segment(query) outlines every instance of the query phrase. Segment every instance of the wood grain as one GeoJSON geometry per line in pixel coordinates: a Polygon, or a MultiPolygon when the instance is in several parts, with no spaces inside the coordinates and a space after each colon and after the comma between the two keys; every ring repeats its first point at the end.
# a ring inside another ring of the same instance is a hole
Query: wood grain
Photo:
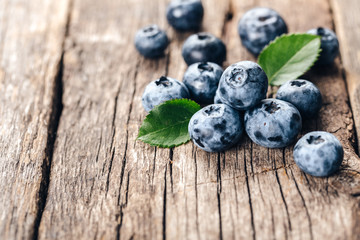
{"type": "MultiPolygon", "coordinates": [[[[181,79],[186,67],[181,58],[181,44],[190,33],[177,33],[167,26],[161,14],[165,9],[166,4],[163,0],[145,8],[143,0],[117,3],[110,1],[100,4],[90,1],[75,1],[72,13],[68,43],[64,60],[64,109],[59,128],[52,168],[49,194],[40,229],[40,238],[69,238],[174,239],[259,238],[294,239],[351,238],[355,219],[352,213],[359,201],[350,195],[359,190],[355,183],[359,181],[359,164],[352,147],[354,136],[352,118],[344,83],[338,65],[331,69],[320,69],[309,74],[308,78],[316,83],[324,94],[325,105],[318,120],[306,123],[304,132],[317,129],[333,132],[342,140],[346,149],[346,160],[342,172],[328,179],[319,179],[304,175],[293,163],[291,148],[271,150],[254,145],[246,137],[236,149],[221,154],[208,154],[189,144],[170,150],[153,148],[135,141],[138,128],[145,115],[141,105],[141,94],[147,83],[163,74],[181,79]],[[151,22],[156,22],[167,29],[172,41],[165,58],[156,61],[144,60],[129,45],[132,41],[135,29],[151,22]],[[335,232],[328,229],[342,229],[335,232]]],[[[237,21],[243,12],[257,4],[266,5],[266,3],[221,1],[204,1],[205,9],[209,9],[205,17],[203,29],[223,38],[228,46],[228,64],[245,59],[253,59],[241,46],[236,30],[237,21]]],[[[322,25],[331,27],[332,18],[327,1],[316,1],[304,17],[301,9],[308,9],[308,1],[296,1],[297,8],[292,8],[294,2],[272,1],[272,7],[281,12],[287,20],[291,31],[305,31],[313,26],[322,25]],[[312,19],[307,22],[301,19],[312,19]]]]}
{"type": "MultiPolygon", "coordinates": [[[[356,144],[354,119],[359,119],[356,111],[350,108],[346,87],[351,88],[346,83],[342,73],[342,59],[347,73],[347,47],[341,47],[342,55],[332,67],[314,69],[303,77],[315,83],[322,91],[324,104],[317,119],[305,121],[302,134],[314,130],[324,130],[334,133],[341,141],[345,150],[345,159],[340,172],[328,178],[314,178],[301,172],[292,160],[292,146],[284,149],[267,149],[253,143],[245,136],[238,146],[226,152],[210,154],[199,149],[191,143],[172,149],[159,149],[135,140],[142,121],[146,115],[141,104],[141,96],[146,84],[162,75],[167,75],[181,80],[186,67],[181,55],[182,42],[192,33],[179,33],[170,28],[165,19],[166,0],[102,0],[68,0],[61,3],[46,2],[44,9],[30,8],[29,12],[41,11],[27,20],[35,26],[45,27],[34,37],[34,42],[22,40],[23,48],[14,50],[10,40],[19,39],[29,30],[25,26],[11,31],[3,24],[16,20],[17,15],[10,16],[7,12],[22,11],[20,6],[26,6],[25,1],[13,6],[11,1],[0,2],[0,35],[1,68],[0,73],[0,91],[6,88],[6,95],[0,94],[0,124],[1,134],[0,157],[7,160],[0,162],[0,187],[6,191],[0,198],[0,206],[5,209],[0,216],[0,238],[51,239],[360,239],[360,162],[353,148],[356,144]],[[164,57],[156,60],[146,60],[137,53],[133,45],[133,37],[138,28],[154,23],[167,30],[171,43],[164,57]],[[17,66],[22,63],[40,61],[27,72],[19,72],[17,66]],[[24,52],[25,59],[13,65],[11,54],[16,51],[24,52]],[[14,95],[13,86],[23,86],[14,95]],[[30,48],[33,55],[25,55],[30,48]]],[[[285,19],[291,32],[303,32],[318,26],[333,27],[333,12],[335,16],[335,27],[342,41],[352,42],[339,30],[349,26],[342,15],[346,9],[338,2],[299,0],[251,0],[247,1],[225,0],[203,0],[205,11],[202,31],[208,31],[223,39],[227,47],[227,60],[224,67],[241,60],[256,60],[241,45],[237,32],[237,23],[244,12],[255,6],[266,6],[276,9],[285,19]]],[[[360,67],[355,62],[348,69],[360,67]]],[[[349,90],[352,107],[354,99],[349,90]]]]}
{"type": "Polygon", "coordinates": [[[68,1],[35,0],[30,2],[21,0],[17,1],[3,0],[0,3],[0,156],[0,239],[31,239],[36,237],[42,210],[45,204],[48,179],[54,139],[56,130],[56,119],[59,115],[58,102],[58,91],[59,87],[56,80],[58,74],[67,19],[68,1]]]}
{"type": "MultiPolygon", "coordinates": [[[[141,93],[148,81],[166,73],[166,57],[156,61],[143,60],[136,52],[132,43],[135,31],[143,26],[154,22],[165,28],[165,22],[160,13],[165,11],[165,1],[154,2],[149,6],[144,8],[146,1],[74,1],[64,59],[64,93],[63,100],[64,108],[59,127],[54,154],[48,200],[40,227],[40,239],[58,238],[65,239],[85,238],[83,239],[99,238],[110,239],[119,237],[124,224],[128,235],[135,231],[139,237],[156,239],[163,237],[163,191],[165,184],[166,165],[169,155],[169,150],[155,149],[135,141],[139,123],[145,116],[140,103],[141,93]],[[124,208],[132,209],[129,214],[124,213],[124,208]],[[124,215],[129,217],[130,222],[125,223],[124,215]],[[137,201],[127,201],[130,199],[137,199],[137,201]]],[[[121,234],[121,238],[128,236],[121,234]]]]}
{"type": "MultiPolygon", "coordinates": [[[[166,194],[172,201],[166,212],[167,219],[182,214],[188,223],[192,215],[186,214],[193,204],[196,210],[197,227],[192,226],[183,233],[205,239],[221,238],[228,239],[266,239],[270,237],[276,239],[320,239],[327,238],[334,239],[351,238],[355,219],[344,217],[352,214],[358,201],[349,197],[347,193],[335,197],[335,193],[344,189],[331,187],[335,185],[339,187],[339,180],[335,176],[326,180],[307,177],[293,164],[291,148],[275,150],[270,150],[257,146],[246,139],[235,149],[219,154],[207,154],[191,145],[182,146],[174,150],[172,175],[168,179],[168,183],[173,184],[176,191],[166,194]],[[189,184],[187,179],[192,168],[195,173],[194,180],[189,184]],[[342,231],[334,232],[329,229],[341,226],[342,231]],[[195,191],[195,203],[192,203],[192,191],[195,191]],[[321,189],[327,194],[320,194],[321,189]],[[211,226],[205,229],[201,226],[211,226]],[[339,214],[340,218],[333,218],[339,214]],[[330,196],[335,199],[328,200],[330,196]],[[187,153],[192,152],[192,156],[187,153]]],[[[222,31],[228,50],[228,64],[245,59],[255,60],[241,46],[236,29],[238,20],[245,11],[256,5],[272,7],[279,11],[287,21],[291,32],[305,31],[315,26],[322,25],[331,27],[331,15],[327,1],[318,1],[310,3],[306,1],[272,1],[271,5],[266,1],[250,2],[231,1],[226,15],[233,15],[232,19],[223,26],[222,31]],[[304,17],[304,9],[308,9],[304,17]]],[[[353,140],[352,116],[347,101],[345,85],[337,64],[333,69],[317,69],[305,77],[316,83],[323,93],[325,105],[318,120],[306,122],[304,132],[317,129],[333,132],[342,139],[347,148],[348,162],[354,169],[359,169],[359,161],[355,156],[352,146],[353,140]]],[[[167,237],[176,238],[184,224],[175,220],[167,229],[167,237]]],[[[169,75],[181,79],[183,73],[177,63],[173,72],[170,60],[169,75]]],[[[356,174],[343,174],[353,176],[358,183],[360,177],[356,174]]],[[[178,49],[175,59],[181,57],[178,49]]],[[[355,192],[360,189],[356,187],[351,190],[355,192]]]]}
{"type": "Polygon", "coordinates": [[[331,4],[334,18],[335,29],[339,39],[341,52],[341,57],[344,69],[347,86],[356,128],[358,134],[357,137],[357,149],[360,150],[360,79],[360,47],[358,43],[360,42],[360,19],[357,17],[360,10],[360,2],[355,0],[347,0],[343,1],[335,0],[331,0],[331,4]]]}

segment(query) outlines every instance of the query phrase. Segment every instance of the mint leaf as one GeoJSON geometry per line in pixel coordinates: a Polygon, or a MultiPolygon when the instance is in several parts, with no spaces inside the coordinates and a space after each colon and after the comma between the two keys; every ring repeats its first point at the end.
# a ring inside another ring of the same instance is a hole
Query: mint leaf
{"type": "Polygon", "coordinates": [[[190,140],[190,137],[188,133],[188,124],[191,118],[201,108],[196,102],[186,99],[176,99],[168,101],[157,106],[151,110],[144,120],[140,129],[137,139],[154,146],[165,148],[169,148],[178,146],[190,140]]]}
{"type": "Polygon", "coordinates": [[[287,81],[296,79],[307,71],[314,63],[316,61],[320,51],[320,37],[315,35],[305,34],[292,34],[290,35],[282,35],[276,39],[262,51],[259,57],[258,62],[268,76],[269,84],[272,85],[280,85],[287,81]]]}

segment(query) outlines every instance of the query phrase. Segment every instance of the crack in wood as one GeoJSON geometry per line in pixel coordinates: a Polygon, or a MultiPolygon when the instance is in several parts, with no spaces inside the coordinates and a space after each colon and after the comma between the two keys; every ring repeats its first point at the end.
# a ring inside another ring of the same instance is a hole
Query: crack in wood
{"type": "MultiPolygon", "coordinates": [[[[245,149],[244,151],[244,171],[246,176],[245,178],[246,180],[246,184],[248,196],[248,200],[250,211],[251,222],[252,230],[252,239],[255,240],[256,238],[256,231],[254,219],[253,207],[252,204],[251,193],[250,189],[249,180],[246,163],[246,158],[245,149]]],[[[251,148],[251,159],[252,157],[252,146],[251,148]]]]}
{"type": "Polygon", "coordinates": [[[253,162],[253,143],[254,142],[250,141],[250,161],[251,171],[250,175],[252,176],[256,173],[254,173],[253,162]]]}
{"type": "Polygon", "coordinates": [[[100,138],[99,145],[97,150],[96,159],[95,157],[95,162],[98,162],[99,158],[100,151],[102,142],[102,129],[100,133],[100,138]]]}
{"type": "Polygon", "coordinates": [[[170,159],[169,164],[170,176],[171,190],[172,194],[174,192],[173,185],[174,185],[173,182],[173,152],[174,148],[170,148],[169,151],[169,159],[170,159]]]}
{"type": "Polygon", "coordinates": [[[67,13],[64,33],[64,37],[61,45],[62,53],[58,63],[57,73],[54,79],[54,85],[51,106],[51,110],[47,132],[47,138],[45,150],[45,159],[44,159],[41,167],[42,171],[42,175],[38,194],[37,213],[34,222],[34,230],[32,238],[35,240],[39,238],[39,231],[40,225],[45,208],[47,200],[49,187],[50,183],[51,167],[57,134],[58,129],[62,113],[63,107],[63,82],[64,64],[65,46],[65,42],[69,34],[70,25],[71,21],[71,15],[73,7],[73,1],[69,0],[69,3],[67,9],[67,13]]]}
{"type": "Polygon", "coordinates": [[[151,183],[152,184],[152,188],[154,188],[154,179],[155,177],[156,163],[157,147],[154,147],[154,153],[153,164],[152,173],[153,171],[151,183]]]}
{"type": "MultiPolygon", "coordinates": [[[[107,194],[109,189],[110,177],[112,169],[113,162],[115,154],[115,148],[113,148],[114,140],[115,142],[116,128],[115,124],[117,109],[118,99],[121,89],[121,84],[119,84],[119,86],[115,95],[114,101],[114,105],[112,119],[112,126],[111,124],[112,132],[112,136],[109,150],[112,152],[110,162],[109,164],[107,177],[106,184],[106,196],[107,194]]],[[[126,157],[126,153],[128,145],[128,129],[126,129],[126,137],[127,135],[124,153],[124,160],[126,157]]],[[[128,111],[131,111],[131,107],[132,101],[130,104],[130,110],[128,111]]],[[[135,73],[135,80],[136,78],[136,71],[135,73]]]]}
{"type": "MultiPolygon", "coordinates": [[[[222,240],[223,238],[223,233],[221,209],[221,193],[222,189],[221,174],[221,166],[220,153],[218,153],[217,162],[218,167],[217,170],[217,195],[218,205],[219,223],[219,239],[222,240]]],[[[225,159],[225,155],[224,153],[224,157],[225,159]]]]}
{"type": "MultiPolygon", "coordinates": [[[[235,174],[236,174],[235,168],[233,172],[233,183],[234,187],[235,197],[236,211],[238,217],[239,215],[239,200],[237,194],[238,190],[236,184],[236,178],[235,174]]],[[[236,147],[235,157],[236,161],[236,165],[237,165],[239,160],[238,151],[238,147],[236,147]]],[[[244,150],[245,152],[245,149],[244,150]]]]}
{"type": "Polygon", "coordinates": [[[286,165],[287,167],[286,162],[286,153],[285,155],[286,148],[283,148],[282,151],[282,157],[284,169],[285,172],[287,177],[289,178],[289,174],[288,176],[286,165]]]}
{"type": "Polygon", "coordinates": [[[309,180],[307,176],[307,174],[305,174],[302,170],[301,173],[304,177],[304,179],[305,179],[307,184],[306,184],[308,187],[310,193],[312,193],[312,191],[311,186],[313,185],[311,185],[309,180]]]}
{"type": "Polygon", "coordinates": [[[162,239],[165,240],[166,240],[166,211],[167,193],[167,180],[166,182],[167,176],[167,165],[165,166],[164,181],[164,185],[163,202],[163,210],[162,227],[162,239]]]}
{"type": "Polygon", "coordinates": [[[62,101],[63,89],[63,85],[62,81],[63,75],[63,61],[64,53],[63,53],[60,60],[58,69],[58,73],[55,79],[55,83],[53,91],[53,97],[51,106],[50,121],[48,126],[47,135],[48,133],[47,140],[45,151],[45,159],[44,159],[41,167],[42,173],[40,188],[38,194],[38,208],[36,217],[34,223],[34,231],[32,239],[38,239],[39,229],[42,217],[46,204],[50,182],[51,166],[55,144],[57,132],[60,120],[63,107],[62,101]]]}
{"type": "MultiPolygon", "coordinates": [[[[114,158],[115,156],[115,148],[111,148],[113,147],[111,145],[110,151],[111,149],[111,155],[108,171],[106,183],[106,191],[105,195],[106,197],[109,190],[110,178],[110,176],[111,172],[114,158]]],[[[127,144],[126,142],[125,147],[125,153],[126,155],[127,144]]],[[[114,139],[115,130],[113,133],[112,139],[114,139]]],[[[126,156],[124,156],[124,157],[123,164],[125,160],[126,162],[126,156]]],[[[112,143],[110,144],[112,145],[112,143]]],[[[112,141],[113,143],[113,140],[112,141]]]]}
{"type": "MultiPolygon", "coordinates": [[[[275,172],[276,181],[277,181],[279,189],[283,204],[284,204],[286,212],[288,223],[288,228],[291,232],[292,228],[291,221],[290,217],[287,203],[285,199],[284,192],[283,194],[282,186],[279,179],[278,172],[277,170],[273,171],[275,172]]],[[[274,158],[273,161],[274,169],[276,169],[276,161],[274,158]]],[[[268,149],[268,153],[269,155],[269,151],[268,149]]]]}
{"type": "Polygon", "coordinates": [[[117,220],[118,225],[117,223],[116,234],[116,239],[119,240],[120,238],[120,232],[123,222],[123,215],[124,217],[123,208],[125,208],[127,206],[128,202],[129,182],[130,184],[130,170],[127,175],[127,180],[125,194],[125,203],[123,204],[120,203],[120,195],[119,193],[118,204],[120,207],[120,209],[119,214],[118,214],[115,216],[117,220]]]}
{"type": "MultiPolygon", "coordinates": [[[[134,75],[133,87],[134,89],[132,94],[128,112],[128,117],[126,123],[126,139],[124,153],[122,164],[122,166],[120,176],[120,184],[119,188],[118,205],[120,207],[119,214],[115,215],[116,219],[120,218],[120,221],[117,220],[116,233],[116,238],[120,240],[120,233],[123,221],[123,207],[124,207],[121,203],[121,190],[122,188],[125,171],[127,156],[128,145],[129,135],[129,123],[134,99],[136,90],[136,83],[140,62],[138,62],[136,68],[134,75]]],[[[120,93],[120,86],[115,98],[116,102],[114,112],[114,117],[116,114],[116,110],[118,97],[120,93]]],[[[126,191],[126,197],[125,206],[127,205],[128,189],[126,191]]],[[[127,186],[128,188],[130,174],[128,171],[128,181],[127,186]]],[[[113,119],[113,129],[115,129],[115,119],[113,119]]],[[[108,180],[111,172],[111,169],[110,168],[108,175],[108,180]]],[[[111,162],[110,166],[112,166],[113,156],[111,162]]],[[[107,187],[109,182],[107,180],[107,187]]],[[[108,192],[107,190],[106,193],[108,192]]]]}
{"type": "Polygon", "coordinates": [[[200,237],[199,220],[199,209],[198,204],[199,206],[198,199],[198,183],[197,185],[198,169],[197,160],[196,151],[193,143],[192,148],[193,155],[195,167],[195,175],[194,180],[195,186],[194,184],[195,190],[195,195],[196,207],[195,205],[196,211],[196,228],[198,239],[202,239],[200,237]]]}
{"type": "Polygon", "coordinates": [[[291,168],[290,169],[290,170],[292,177],[293,180],[296,188],[302,201],[303,205],[303,206],[305,210],[309,225],[310,238],[313,239],[314,239],[313,234],[312,223],[308,208],[307,207],[306,202],[304,198],[302,193],[301,192],[295,177],[291,168]]]}

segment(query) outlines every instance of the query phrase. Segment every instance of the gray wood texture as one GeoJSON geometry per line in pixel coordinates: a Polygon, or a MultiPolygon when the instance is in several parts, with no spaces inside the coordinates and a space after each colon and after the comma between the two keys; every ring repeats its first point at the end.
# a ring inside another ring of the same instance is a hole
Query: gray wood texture
{"type": "Polygon", "coordinates": [[[59,1],[34,0],[30,2],[26,0],[13,1],[9,0],[1,0],[0,5],[0,192],[0,239],[31,239],[36,237],[41,217],[41,211],[45,205],[52,153],[56,130],[56,123],[59,116],[58,82],[59,64],[63,49],[67,19],[67,13],[69,9],[67,0],[59,1]]]}
{"type": "MultiPolygon", "coordinates": [[[[360,30],[359,32],[360,20],[357,13],[360,11],[360,1],[351,1],[347,0],[343,1],[332,0],[331,2],[333,7],[334,18],[334,22],[341,46],[341,55],[347,86],[352,109],[354,116],[355,124],[358,135],[358,139],[360,139],[360,116],[360,93],[360,48],[358,43],[360,42],[360,30]]],[[[357,149],[360,149],[360,141],[358,141],[357,149]]]]}
{"type": "Polygon", "coordinates": [[[198,149],[191,143],[172,149],[159,149],[135,140],[142,121],[146,115],[141,104],[141,96],[146,84],[162,75],[167,75],[181,80],[186,67],[181,55],[182,42],[192,33],[178,33],[169,27],[164,14],[168,0],[102,0],[73,0],[61,1],[37,0],[33,2],[5,0],[0,2],[0,187],[0,239],[360,239],[360,160],[356,153],[358,142],[355,131],[360,119],[358,86],[359,66],[358,58],[360,25],[352,23],[360,20],[356,14],[359,7],[357,0],[316,0],[252,0],[248,1],[226,0],[203,0],[205,14],[202,30],[210,32],[223,39],[227,46],[227,60],[224,66],[243,60],[256,60],[241,45],[237,32],[237,22],[244,12],[255,6],[268,6],[280,12],[287,22],[290,32],[303,32],[318,26],[334,28],[340,37],[341,55],[333,66],[314,69],[303,77],[314,82],[322,91],[324,104],[317,119],[305,121],[302,134],[316,129],[334,133],[342,142],[345,152],[345,159],[340,171],[329,178],[315,178],[301,172],[294,163],[292,156],[292,146],[284,149],[269,149],[258,146],[245,137],[238,146],[224,153],[210,154],[198,149]],[[133,45],[133,37],[138,28],[154,23],[167,30],[171,43],[164,57],[157,60],[146,60],[137,53],[133,45]]]}

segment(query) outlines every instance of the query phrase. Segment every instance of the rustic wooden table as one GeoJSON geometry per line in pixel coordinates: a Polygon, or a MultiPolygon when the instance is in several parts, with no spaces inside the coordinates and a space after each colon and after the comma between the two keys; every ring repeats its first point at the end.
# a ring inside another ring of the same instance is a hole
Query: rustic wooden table
{"type": "Polygon", "coordinates": [[[246,136],[237,147],[224,153],[210,154],[200,150],[191,143],[170,150],[151,147],[135,140],[140,125],[146,114],[141,106],[141,95],[147,83],[162,75],[181,79],[186,68],[181,56],[181,44],[190,33],[176,33],[166,23],[165,12],[168,0],[30,0],[0,0],[0,239],[226,239],[360,239],[360,161],[356,154],[357,149],[356,128],[360,130],[360,0],[203,0],[205,14],[202,30],[211,32],[225,41],[228,48],[226,65],[242,60],[255,60],[241,45],[236,28],[239,19],[245,11],[255,6],[269,6],[280,12],[287,22],[291,32],[301,32],[320,26],[334,28],[339,36],[342,54],[334,66],[313,70],[305,76],[318,85],[323,95],[324,104],[318,119],[305,122],[303,133],[317,129],[332,132],[341,140],[345,149],[345,159],[340,172],[329,178],[314,178],[301,172],[293,162],[292,147],[281,149],[268,149],[252,144],[246,136]],[[146,60],[138,55],[133,46],[133,38],[136,30],[150,23],[156,23],[167,30],[172,42],[165,57],[158,60],[146,60]]]}

